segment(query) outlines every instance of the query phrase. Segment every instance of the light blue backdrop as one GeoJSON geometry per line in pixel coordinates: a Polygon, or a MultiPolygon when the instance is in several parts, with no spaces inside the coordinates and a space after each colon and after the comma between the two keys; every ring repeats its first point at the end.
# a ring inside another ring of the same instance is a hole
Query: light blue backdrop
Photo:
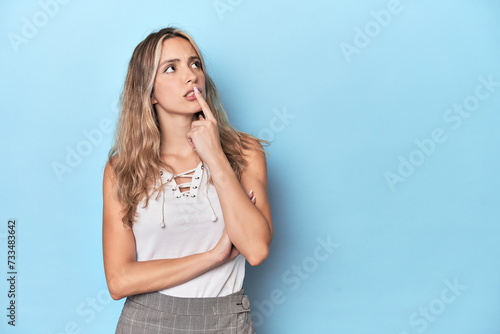
{"type": "Polygon", "coordinates": [[[190,31],[200,46],[235,127],[274,142],[268,149],[269,189],[276,231],[270,257],[259,267],[247,267],[246,290],[253,304],[253,313],[258,333],[341,333],[345,334],[500,333],[499,131],[500,119],[500,2],[492,0],[253,1],[235,0],[182,1],[71,1],[67,0],[7,1],[0,5],[1,179],[0,275],[1,333],[112,333],[124,301],[111,301],[104,278],[101,247],[101,178],[117,116],[117,103],[132,50],[152,30],[173,24],[190,31]],[[7,260],[9,219],[16,219],[15,299],[16,327],[7,324],[10,304],[7,260]]]}

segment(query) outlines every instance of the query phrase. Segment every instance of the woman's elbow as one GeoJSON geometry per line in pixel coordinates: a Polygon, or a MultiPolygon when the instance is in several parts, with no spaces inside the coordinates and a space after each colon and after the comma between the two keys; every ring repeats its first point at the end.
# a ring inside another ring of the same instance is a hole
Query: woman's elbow
{"type": "Polygon", "coordinates": [[[110,289],[108,289],[110,293],[110,295],[113,300],[117,301],[125,297],[124,295],[118,293],[113,291],[110,289]]]}
{"type": "Polygon", "coordinates": [[[123,293],[118,289],[114,287],[113,286],[108,284],[108,290],[112,299],[117,301],[125,297],[123,293]]]}
{"type": "Polygon", "coordinates": [[[121,285],[121,280],[116,278],[112,279],[111,278],[107,280],[108,290],[112,299],[115,300],[119,300],[127,296],[125,292],[125,288],[122,283],[121,285]]]}
{"type": "Polygon", "coordinates": [[[260,264],[268,257],[269,253],[269,246],[265,245],[264,245],[257,251],[251,254],[247,257],[247,261],[250,265],[254,266],[258,266],[260,264]]]}

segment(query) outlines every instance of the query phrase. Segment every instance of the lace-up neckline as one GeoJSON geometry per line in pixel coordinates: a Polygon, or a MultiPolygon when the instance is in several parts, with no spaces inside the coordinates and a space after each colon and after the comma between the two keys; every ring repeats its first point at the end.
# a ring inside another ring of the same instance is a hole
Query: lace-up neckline
{"type": "MultiPolygon", "coordinates": [[[[172,196],[178,199],[184,198],[185,200],[189,199],[194,201],[197,200],[198,191],[204,174],[204,163],[200,162],[196,168],[178,174],[174,174],[164,171],[160,171],[161,181],[159,196],[161,193],[162,199],[162,218],[160,226],[165,229],[165,204],[166,196],[172,196]],[[182,177],[187,178],[191,177],[190,181],[178,184],[175,179],[182,177]],[[166,195],[166,189],[170,182],[173,182],[172,189],[167,192],[171,194],[166,195]],[[181,189],[186,189],[185,191],[181,191],[181,189]]],[[[208,185],[205,189],[207,193],[206,196],[211,209],[211,221],[216,222],[218,218],[214,211],[208,195],[208,185]]]]}
{"type": "Polygon", "coordinates": [[[187,197],[196,197],[197,190],[201,181],[201,176],[204,166],[201,161],[196,168],[181,173],[175,174],[170,174],[166,181],[161,185],[163,186],[167,184],[172,181],[176,184],[172,189],[172,193],[174,193],[176,198],[187,197]],[[176,178],[187,178],[191,177],[190,181],[179,184],[177,183],[176,178]],[[186,188],[188,189],[185,191],[180,190],[186,188]]]}

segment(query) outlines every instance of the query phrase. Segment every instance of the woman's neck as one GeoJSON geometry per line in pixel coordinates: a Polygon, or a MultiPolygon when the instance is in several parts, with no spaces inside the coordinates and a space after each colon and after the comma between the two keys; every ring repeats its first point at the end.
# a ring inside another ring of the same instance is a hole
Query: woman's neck
{"type": "Polygon", "coordinates": [[[164,113],[159,116],[159,120],[161,132],[161,145],[162,155],[165,157],[170,157],[176,159],[186,159],[193,156],[197,156],[196,152],[192,148],[189,143],[186,136],[191,129],[191,125],[194,119],[195,115],[169,114],[164,113]]]}

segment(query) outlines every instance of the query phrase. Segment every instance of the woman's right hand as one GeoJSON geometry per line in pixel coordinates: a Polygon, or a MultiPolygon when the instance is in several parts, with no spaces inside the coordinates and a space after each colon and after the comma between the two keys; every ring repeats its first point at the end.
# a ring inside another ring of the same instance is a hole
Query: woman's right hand
{"type": "Polygon", "coordinates": [[[223,234],[221,238],[215,247],[210,251],[215,257],[218,264],[223,264],[232,261],[236,256],[240,254],[238,250],[234,246],[231,242],[225,230],[224,230],[223,234]]]}
{"type": "Polygon", "coordinates": [[[253,190],[250,190],[250,191],[247,195],[253,204],[256,204],[256,198],[253,193],[253,190]]]}

